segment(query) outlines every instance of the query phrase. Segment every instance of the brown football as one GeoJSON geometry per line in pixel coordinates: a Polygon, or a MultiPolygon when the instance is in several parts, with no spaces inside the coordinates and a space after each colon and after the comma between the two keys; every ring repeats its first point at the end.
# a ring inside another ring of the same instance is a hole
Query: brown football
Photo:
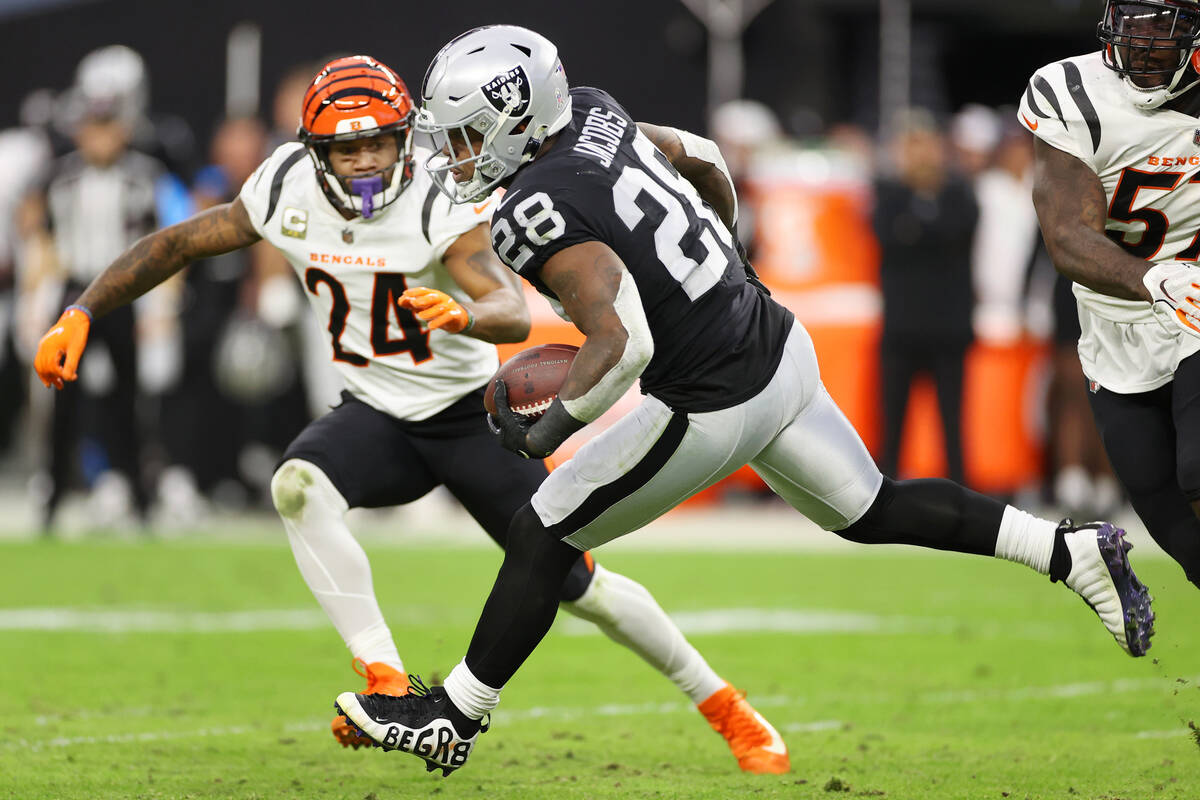
{"type": "Polygon", "coordinates": [[[549,407],[557,395],[578,350],[576,346],[565,344],[544,344],[523,350],[502,364],[487,386],[484,399],[484,406],[491,415],[496,413],[494,394],[498,380],[503,380],[507,388],[510,408],[517,413],[532,419],[540,417],[549,407]]]}

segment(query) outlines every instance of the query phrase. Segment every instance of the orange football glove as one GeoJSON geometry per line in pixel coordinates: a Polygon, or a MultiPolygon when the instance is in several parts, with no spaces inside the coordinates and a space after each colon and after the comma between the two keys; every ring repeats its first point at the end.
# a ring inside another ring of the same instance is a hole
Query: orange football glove
{"type": "Polygon", "coordinates": [[[401,307],[415,311],[418,318],[427,324],[430,329],[442,329],[450,333],[461,333],[473,327],[474,318],[470,311],[449,295],[439,290],[423,287],[415,287],[404,290],[399,303],[401,307]]]}
{"type": "Polygon", "coordinates": [[[40,340],[34,362],[35,371],[45,385],[63,389],[64,381],[74,381],[77,377],[77,367],[86,345],[90,326],[91,318],[83,308],[71,305],[63,313],[57,322],[40,340]]]}

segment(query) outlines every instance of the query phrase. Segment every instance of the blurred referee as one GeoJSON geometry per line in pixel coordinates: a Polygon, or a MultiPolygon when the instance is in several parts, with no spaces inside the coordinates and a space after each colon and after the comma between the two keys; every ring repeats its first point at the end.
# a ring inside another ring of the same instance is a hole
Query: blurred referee
{"type": "MultiPolygon", "coordinates": [[[[123,92],[76,91],[70,103],[76,149],[54,162],[34,203],[41,203],[43,234],[53,246],[44,251],[53,255],[41,266],[44,278],[55,275],[63,282],[63,304],[70,304],[108,264],[135,241],[160,226],[156,194],[166,171],[159,161],[129,149],[131,133],[139,112],[135,99],[123,92]]],[[[131,502],[143,522],[149,505],[140,469],[140,448],[136,412],[138,378],[134,310],[128,305],[92,323],[92,336],[108,353],[107,363],[79,384],[55,395],[49,463],[51,486],[42,509],[43,531],[50,532],[60,502],[73,483],[78,446],[85,441],[99,445],[85,452],[85,471],[95,488],[113,492],[120,506],[131,502]]]]}

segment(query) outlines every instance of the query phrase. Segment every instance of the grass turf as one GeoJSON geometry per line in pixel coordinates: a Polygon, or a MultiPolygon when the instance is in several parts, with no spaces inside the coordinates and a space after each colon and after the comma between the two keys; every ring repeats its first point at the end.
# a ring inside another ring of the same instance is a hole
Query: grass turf
{"type": "MultiPolygon", "coordinates": [[[[1078,597],[1021,567],[983,559],[888,548],[841,553],[602,553],[600,561],[643,582],[680,619],[727,623],[688,637],[781,731],[791,747],[793,772],[785,776],[747,776],[738,772],[723,743],[670,685],[629,653],[563,618],[507,689],[492,731],[482,736],[470,764],[447,779],[425,773],[421,762],[405,754],[342,750],[327,732],[334,695],[362,686],[336,633],[324,622],[282,542],[257,538],[246,544],[191,539],[150,542],[8,543],[0,545],[0,798],[347,798],[698,798],[775,797],[1171,799],[1200,798],[1200,743],[1188,723],[1200,724],[1200,596],[1170,560],[1134,560],[1156,597],[1159,633],[1147,659],[1125,657],[1078,597]],[[29,609],[117,612],[117,617],[86,616],[54,631],[17,613],[29,609]],[[188,629],[136,628],[132,611],[179,615],[188,629]],[[296,611],[247,631],[231,631],[243,612],[296,611]],[[755,630],[728,630],[731,609],[757,609],[755,630]]],[[[409,670],[429,676],[447,671],[461,656],[500,557],[492,550],[371,546],[376,588],[409,670]]]]}

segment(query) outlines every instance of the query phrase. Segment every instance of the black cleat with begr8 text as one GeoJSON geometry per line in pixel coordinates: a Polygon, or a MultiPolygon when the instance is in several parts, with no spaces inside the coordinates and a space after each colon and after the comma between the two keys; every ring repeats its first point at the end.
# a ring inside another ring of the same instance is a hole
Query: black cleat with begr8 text
{"type": "Polygon", "coordinates": [[[487,726],[466,717],[453,705],[442,686],[428,688],[417,675],[410,675],[411,686],[409,694],[401,695],[341,693],[335,703],[335,711],[345,717],[348,723],[385,750],[399,750],[424,759],[428,772],[441,768],[444,777],[465,764],[480,733],[487,731],[487,726]]]}

